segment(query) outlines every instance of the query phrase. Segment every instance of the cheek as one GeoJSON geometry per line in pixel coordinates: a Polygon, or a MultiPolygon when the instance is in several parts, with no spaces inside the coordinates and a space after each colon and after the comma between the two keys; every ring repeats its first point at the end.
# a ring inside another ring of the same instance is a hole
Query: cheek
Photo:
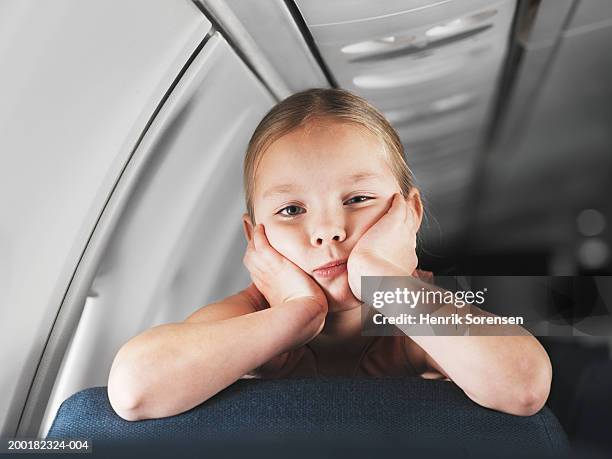
{"type": "Polygon", "coordinates": [[[305,237],[300,229],[296,225],[295,227],[280,225],[270,225],[266,227],[266,233],[271,246],[286,258],[301,267],[301,264],[304,258],[304,253],[306,249],[305,237]]]}
{"type": "Polygon", "coordinates": [[[360,215],[354,226],[355,235],[357,238],[361,238],[365,232],[375,224],[386,212],[386,207],[384,205],[372,206],[362,210],[364,211],[360,215]]]}

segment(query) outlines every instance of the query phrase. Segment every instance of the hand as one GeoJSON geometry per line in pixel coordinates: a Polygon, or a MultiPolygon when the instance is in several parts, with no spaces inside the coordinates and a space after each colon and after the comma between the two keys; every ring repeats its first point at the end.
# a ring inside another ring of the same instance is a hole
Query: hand
{"type": "Polygon", "coordinates": [[[328,303],[324,292],[314,280],[305,271],[278,252],[269,243],[262,224],[257,224],[253,230],[253,235],[248,244],[243,261],[250,273],[252,281],[268,302],[272,308],[292,300],[302,298],[313,300],[320,306],[323,312],[327,312],[328,303]]]}
{"type": "Polygon", "coordinates": [[[361,300],[361,276],[370,276],[413,275],[418,264],[418,258],[416,254],[416,242],[417,220],[414,210],[399,192],[393,196],[390,208],[374,225],[369,228],[357,242],[350,254],[347,263],[349,285],[355,297],[361,300]]]}

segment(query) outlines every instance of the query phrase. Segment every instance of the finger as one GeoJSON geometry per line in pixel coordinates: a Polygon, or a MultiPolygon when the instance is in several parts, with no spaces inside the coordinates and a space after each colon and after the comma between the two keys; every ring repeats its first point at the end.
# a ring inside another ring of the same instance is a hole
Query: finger
{"type": "Polygon", "coordinates": [[[414,225],[414,212],[409,200],[404,200],[405,215],[405,219],[404,221],[410,225],[412,228],[414,225]]]}
{"type": "Polygon", "coordinates": [[[406,202],[405,201],[401,193],[395,193],[392,200],[391,207],[388,213],[401,221],[405,221],[406,215],[406,211],[402,201],[406,202]]]}
{"type": "Polygon", "coordinates": [[[268,262],[274,262],[278,261],[282,257],[280,253],[270,244],[265,233],[265,229],[263,224],[258,224],[254,233],[253,238],[257,250],[262,258],[268,262]]]}
{"type": "Polygon", "coordinates": [[[401,195],[402,204],[403,214],[402,213],[404,223],[405,222],[409,222],[410,218],[411,207],[409,198],[405,198],[401,195]]]}
{"type": "Polygon", "coordinates": [[[415,233],[418,231],[418,218],[417,213],[413,206],[409,205],[408,213],[409,212],[408,220],[412,229],[415,233]]]}
{"type": "Polygon", "coordinates": [[[415,250],[416,250],[417,241],[416,234],[416,233],[411,227],[410,232],[410,245],[414,251],[415,250]]]}
{"type": "Polygon", "coordinates": [[[259,232],[258,235],[259,237],[257,241],[258,247],[267,255],[271,255],[273,256],[280,255],[270,243],[268,239],[266,234],[264,225],[260,224],[259,232]]]}
{"type": "Polygon", "coordinates": [[[250,250],[245,253],[245,254],[243,258],[243,263],[247,270],[252,273],[257,267],[257,259],[258,259],[257,255],[255,251],[250,251],[250,250]]]}
{"type": "Polygon", "coordinates": [[[255,251],[255,245],[254,247],[253,237],[251,237],[247,242],[247,252],[251,251],[255,251]]]}
{"type": "Polygon", "coordinates": [[[416,225],[417,217],[416,212],[411,202],[410,196],[409,198],[404,199],[405,218],[404,222],[409,223],[409,225],[412,229],[416,229],[416,225]]]}
{"type": "Polygon", "coordinates": [[[394,215],[397,210],[397,201],[398,193],[394,193],[391,200],[390,206],[386,213],[390,215],[394,215]]]}
{"type": "Polygon", "coordinates": [[[254,228],[252,240],[256,250],[261,251],[265,250],[266,244],[265,236],[263,233],[263,224],[257,224],[254,228]]]}

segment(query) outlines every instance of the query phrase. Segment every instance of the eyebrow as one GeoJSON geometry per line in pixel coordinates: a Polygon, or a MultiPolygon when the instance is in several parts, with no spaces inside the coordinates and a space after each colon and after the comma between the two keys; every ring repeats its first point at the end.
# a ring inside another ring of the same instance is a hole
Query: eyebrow
{"type": "MultiPolygon", "coordinates": [[[[281,184],[273,187],[267,190],[263,195],[263,199],[269,198],[273,196],[280,195],[302,190],[302,188],[293,184],[281,184]]],[[[345,182],[348,183],[356,183],[380,178],[379,174],[368,172],[358,172],[346,177],[345,182]]]]}

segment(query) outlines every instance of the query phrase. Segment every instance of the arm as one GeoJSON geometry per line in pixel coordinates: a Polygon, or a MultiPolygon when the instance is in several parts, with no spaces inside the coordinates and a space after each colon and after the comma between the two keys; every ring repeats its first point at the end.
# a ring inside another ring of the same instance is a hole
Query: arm
{"type": "MultiPolygon", "coordinates": [[[[248,287],[240,292],[225,299],[221,302],[205,307],[200,308],[188,317],[184,322],[198,323],[218,321],[241,315],[255,312],[270,308],[268,301],[252,282],[248,287]]],[[[283,368],[287,361],[289,356],[289,350],[278,355],[247,373],[243,376],[258,377],[268,377],[276,374],[283,368]]]]}
{"type": "MultiPolygon", "coordinates": [[[[437,371],[453,380],[472,399],[483,406],[518,415],[532,415],[544,405],[549,393],[552,373],[550,361],[545,351],[536,339],[520,326],[509,325],[503,330],[496,328],[494,334],[501,332],[506,336],[421,336],[429,333],[418,333],[413,327],[397,326],[424,350],[429,368],[437,371]]],[[[418,190],[413,187],[406,198],[395,192],[391,200],[389,210],[363,234],[353,248],[347,263],[349,284],[355,296],[361,300],[361,276],[403,276],[407,289],[444,290],[410,276],[418,265],[416,250],[416,234],[420,226],[423,213],[418,190]]],[[[438,304],[428,310],[426,305],[423,311],[436,315],[453,312],[465,314],[467,308],[456,309],[453,304],[446,308],[438,304]]],[[[470,326],[470,335],[492,334],[473,326],[470,326]]],[[[472,306],[470,312],[479,315],[493,315],[472,306]]]]}
{"type": "MultiPolygon", "coordinates": [[[[475,402],[485,407],[516,415],[525,416],[534,414],[542,408],[548,398],[552,376],[552,367],[548,355],[537,339],[519,325],[505,325],[496,329],[496,333],[501,332],[505,336],[483,336],[491,334],[490,330],[485,330],[486,326],[470,325],[470,336],[421,336],[411,335],[405,341],[407,347],[412,341],[425,351],[425,360],[427,369],[438,373],[452,380],[475,402]]],[[[428,311],[440,316],[452,313],[494,316],[472,305],[470,308],[454,308],[451,304],[434,311],[428,311]]],[[[413,278],[407,280],[409,288],[440,289],[426,282],[413,278]]],[[[409,276],[405,273],[390,266],[383,276],[409,276]]]]}
{"type": "Polygon", "coordinates": [[[410,338],[425,350],[428,369],[436,371],[452,380],[463,390],[470,399],[485,407],[520,416],[533,415],[541,409],[548,398],[552,375],[552,367],[548,356],[538,341],[532,336],[414,336],[410,338]]]}
{"type": "Polygon", "coordinates": [[[305,299],[296,299],[271,308],[227,318],[219,305],[232,307],[235,314],[239,310],[245,311],[238,303],[219,303],[202,308],[212,308],[205,313],[217,320],[203,321],[204,312],[181,323],[172,323],[154,327],[131,339],[119,351],[114,360],[109,377],[108,388],[109,399],[113,408],[123,419],[136,420],[170,416],[186,411],[203,402],[234,382],[246,373],[260,366],[281,354],[312,339],[320,330],[324,322],[325,314],[320,305],[305,299]]]}

